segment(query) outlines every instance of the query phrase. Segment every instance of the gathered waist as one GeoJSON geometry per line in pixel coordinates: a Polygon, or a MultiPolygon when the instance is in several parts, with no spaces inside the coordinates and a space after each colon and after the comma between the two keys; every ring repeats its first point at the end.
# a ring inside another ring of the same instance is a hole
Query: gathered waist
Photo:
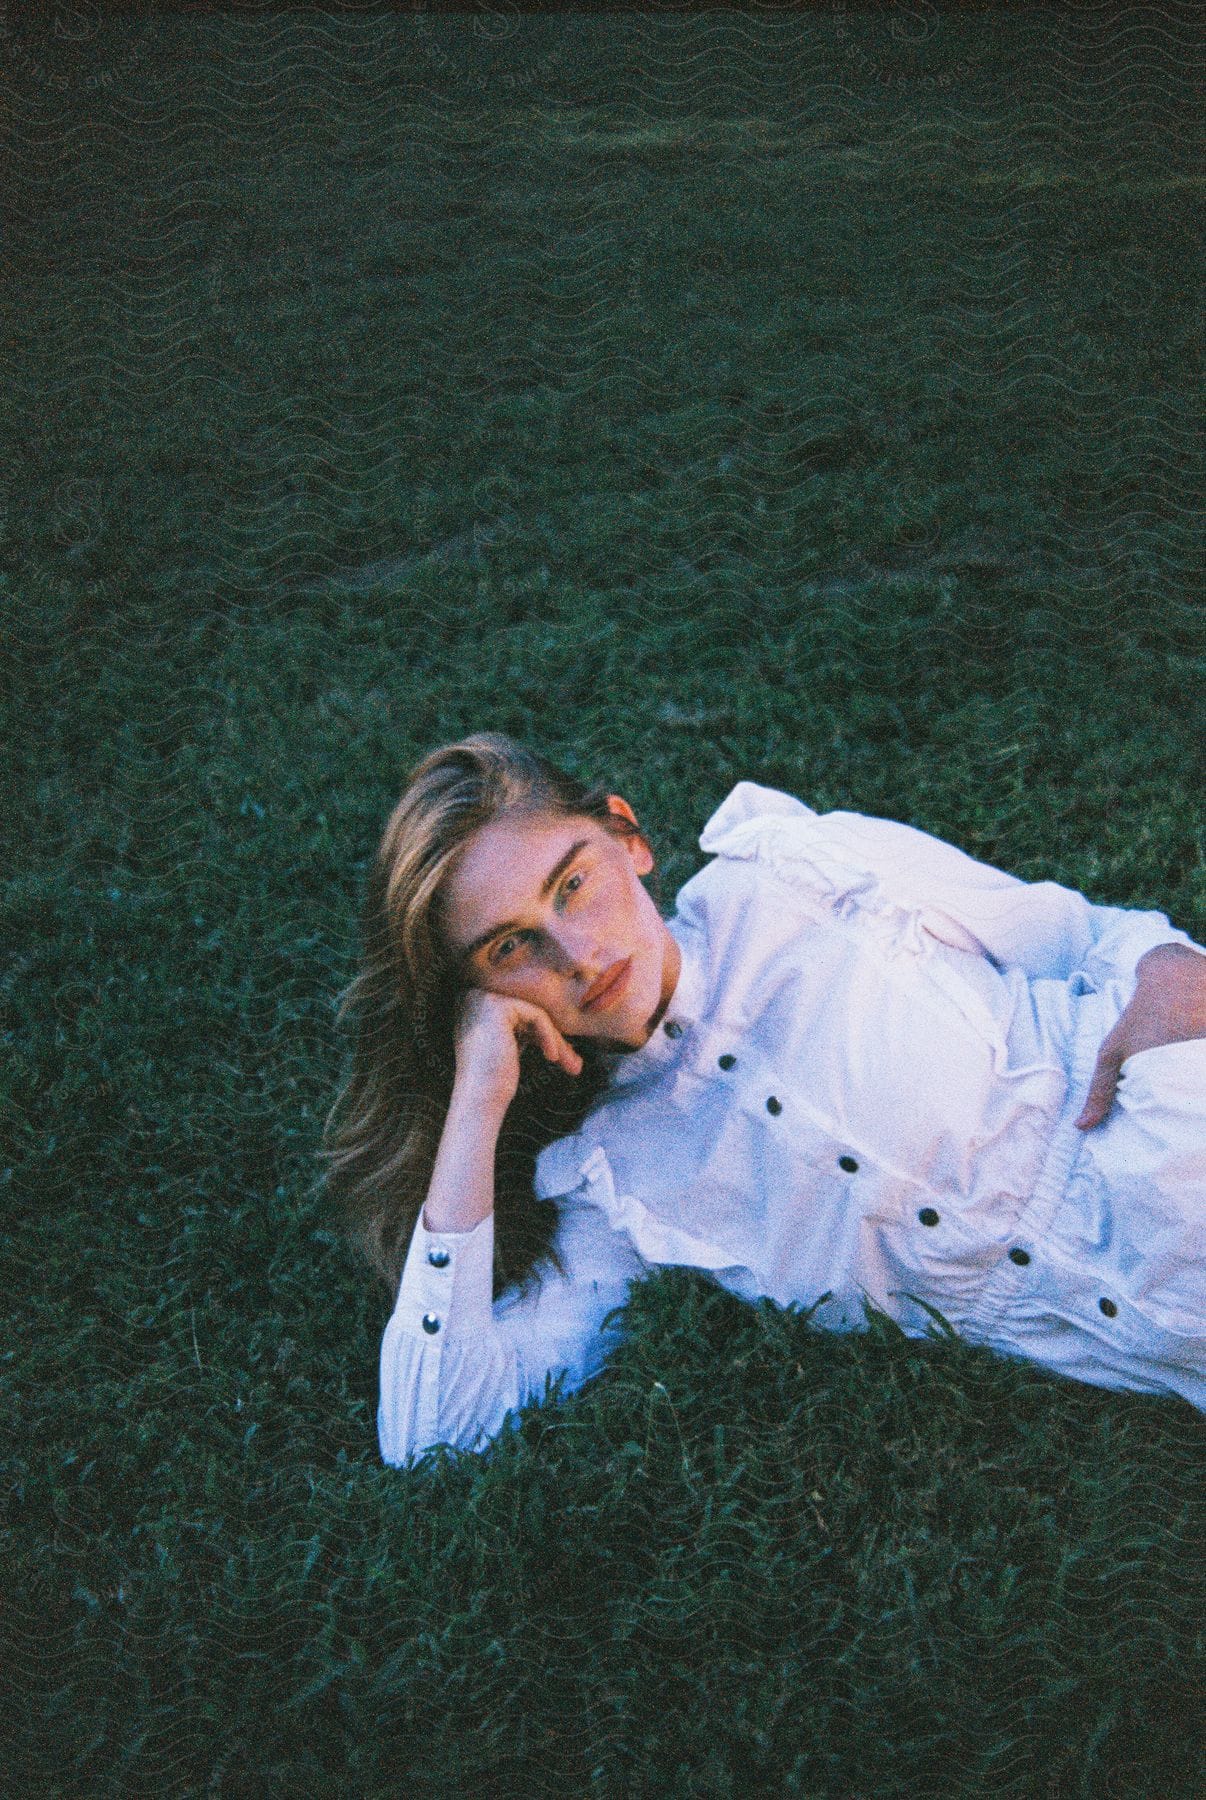
{"type": "Polygon", "coordinates": [[[1079,1160],[1086,1154],[1086,1133],[1075,1124],[1085,1104],[1101,1044],[1117,1019],[1125,1000],[1121,983],[1099,991],[1086,983],[1046,981],[1032,984],[1035,1017],[1041,1029],[1041,1044],[1050,1058],[1058,1057],[1064,1075],[1062,1101],[1031,1115],[1033,1154],[1030,1178],[1008,1200],[1001,1194],[982,1216],[993,1249],[951,1259],[935,1272],[950,1307],[948,1318],[957,1329],[975,1337],[990,1328],[1020,1282],[1024,1282],[1028,1262],[1042,1244],[1073,1180],[1079,1160]]]}

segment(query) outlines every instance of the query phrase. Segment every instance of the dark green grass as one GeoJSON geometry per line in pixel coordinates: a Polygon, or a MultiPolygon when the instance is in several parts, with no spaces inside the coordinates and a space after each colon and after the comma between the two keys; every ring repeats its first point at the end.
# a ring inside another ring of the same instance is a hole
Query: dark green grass
{"type": "Polygon", "coordinates": [[[1204,940],[1199,345],[1193,297],[1200,250],[1187,14],[956,19],[924,10],[911,32],[876,17],[523,20],[499,43],[465,21],[288,17],[125,22],[95,49],[113,82],[85,87],[68,38],[46,43],[67,88],[17,58],[5,391],[4,1150],[4,1786],[20,1792],[1189,1796],[1202,1788],[1202,1419],[1181,1402],[1079,1387],[957,1342],[833,1336],[669,1270],[635,1293],[623,1351],[592,1388],[526,1413],[519,1431],[480,1459],[437,1453],[408,1474],[382,1469],[375,1444],[376,1352],[386,1314],[313,1190],[313,1150],[342,1066],[331,1003],[353,970],[360,873],[406,766],[425,748],[481,725],[510,730],[629,796],[658,847],[666,903],[699,862],[697,831],[735,780],[749,776],[831,806],[908,819],[1029,878],[1058,878],[1107,902],[1159,908],[1204,940]]]}

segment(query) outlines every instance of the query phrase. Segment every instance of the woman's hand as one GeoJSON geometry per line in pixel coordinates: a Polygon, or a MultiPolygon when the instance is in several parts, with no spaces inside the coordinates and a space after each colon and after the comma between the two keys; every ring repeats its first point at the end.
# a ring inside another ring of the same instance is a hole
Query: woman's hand
{"type": "Polygon", "coordinates": [[[478,1101],[505,1114],[519,1085],[521,1048],[528,1042],[536,1043],[549,1061],[559,1063],[571,1076],[580,1074],[584,1062],[543,1009],[531,1003],[475,988],[465,989],[455,1028],[456,1086],[471,1090],[478,1101]]]}
{"type": "Polygon", "coordinates": [[[1131,1000],[1102,1044],[1084,1107],[1075,1124],[1084,1131],[1106,1118],[1113,1103],[1122,1063],[1130,1056],[1146,1049],[1206,1036],[1206,956],[1188,946],[1170,943],[1152,948],[1137,964],[1137,984],[1131,1000]]]}

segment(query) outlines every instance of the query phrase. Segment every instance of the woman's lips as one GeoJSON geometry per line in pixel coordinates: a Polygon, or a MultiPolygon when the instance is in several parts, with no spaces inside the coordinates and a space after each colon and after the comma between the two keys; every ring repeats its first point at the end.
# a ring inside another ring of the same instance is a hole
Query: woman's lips
{"type": "Polygon", "coordinates": [[[627,985],[632,966],[632,958],[628,957],[601,993],[591,1000],[583,1003],[582,1011],[591,1011],[608,1007],[618,998],[627,985]]]}

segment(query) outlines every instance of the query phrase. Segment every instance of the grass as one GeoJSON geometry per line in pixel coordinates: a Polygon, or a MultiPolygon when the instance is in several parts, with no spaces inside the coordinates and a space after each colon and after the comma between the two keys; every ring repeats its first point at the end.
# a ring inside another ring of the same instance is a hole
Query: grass
{"type": "Polygon", "coordinates": [[[332,1000],[352,971],[361,871],[405,769],[422,750],[481,725],[512,731],[627,794],[654,836],[668,898],[702,860],[695,836],[734,780],[749,776],[831,806],[908,819],[1012,870],[1169,915],[1205,938],[1200,686],[1197,228],[1187,15],[918,15],[912,34],[875,14],[517,17],[501,38],[463,17],[289,14],[107,20],[89,51],[5,21],[16,107],[4,421],[5,1120],[3,1765],[15,1793],[673,1794],[1187,1796],[1202,1789],[1202,1421],[1182,1402],[1080,1387],[961,1343],[835,1336],[667,1269],[633,1295],[623,1351],[591,1388],[526,1410],[519,1432],[479,1459],[438,1452],[407,1474],[382,1468],[375,1447],[376,1351],[386,1314],[313,1189],[313,1150],[342,1066],[332,1000]]]}

